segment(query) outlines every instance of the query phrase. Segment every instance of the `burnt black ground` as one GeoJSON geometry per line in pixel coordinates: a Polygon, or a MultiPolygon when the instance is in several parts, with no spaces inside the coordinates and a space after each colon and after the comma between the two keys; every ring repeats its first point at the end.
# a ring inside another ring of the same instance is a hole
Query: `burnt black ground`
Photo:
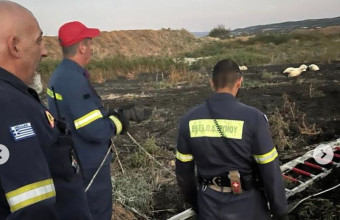
{"type": "MultiPolygon", "coordinates": [[[[320,65],[320,71],[314,72],[308,71],[295,78],[289,78],[281,72],[286,66],[263,66],[251,67],[243,74],[246,87],[241,90],[238,98],[244,103],[256,107],[270,116],[276,107],[282,109],[282,96],[285,92],[289,97],[290,101],[295,102],[298,110],[306,114],[306,123],[315,125],[323,131],[319,134],[314,136],[300,135],[293,131],[288,135],[292,139],[302,140],[290,149],[279,152],[281,161],[285,162],[305,153],[306,146],[340,138],[340,61],[330,64],[320,65]],[[270,77],[266,77],[264,73],[269,73],[270,77]]],[[[107,109],[129,104],[135,104],[138,108],[147,109],[153,113],[151,119],[138,124],[132,124],[130,132],[137,140],[141,141],[151,136],[155,137],[158,146],[171,150],[175,149],[178,122],[181,116],[191,108],[207,99],[212,93],[207,82],[197,86],[189,86],[189,84],[180,84],[170,87],[164,82],[156,82],[156,74],[141,74],[134,80],[127,80],[122,78],[99,85],[95,85],[98,92],[104,99],[104,103],[107,109]]],[[[322,208],[333,211],[334,215],[326,219],[338,219],[339,209],[339,189],[318,197],[321,200],[313,200],[302,204],[290,215],[292,219],[324,219],[324,211],[307,211],[314,208],[322,208]]],[[[156,203],[155,210],[169,208],[183,209],[183,204],[174,204],[174,201],[168,201],[161,195],[169,189],[162,189],[163,192],[155,193],[156,203]]],[[[315,185],[312,191],[306,190],[306,193],[299,195],[301,199],[309,193],[317,192],[329,187],[329,183],[315,185]]],[[[155,216],[155,219],[164,219],[174,214],[155,216]]]]}

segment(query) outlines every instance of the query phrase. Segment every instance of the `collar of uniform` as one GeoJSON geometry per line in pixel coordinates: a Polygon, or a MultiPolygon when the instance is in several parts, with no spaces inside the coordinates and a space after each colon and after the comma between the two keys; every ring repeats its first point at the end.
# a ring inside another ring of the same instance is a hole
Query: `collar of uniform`
{"type": "Polygon", "coordinates": [[[232,94],[228,93],[214,93],[216,94],[212,95],[211,99],[216,100],[234,100],[236,99],[232,94]]]}
{"type": "Polygon", "coordinates": [[[0,67],[0,80],[6,81],[10,83],[10,84],[14,86],[18,89],[24,92],[24,93],[28,93],[29,87],[21,80],[13,74],[4,69],[0,67]]]}
{"type": "Polygon", "coordinates": [[[40,101],[39,96],[34,89],[30,88],[21,80],[13,74],[4,69],[0,67],[0,80],[6,81],[24,93],[29,95],[36,99],[39,103],[40,101]]]}
{"type": "Polygon", "coordinates": [[[70,59],[66,58],[64,58],[62,62],[64,66],[65,65],[68,66],[70,68],[74,69],[76,73],[80,73],[86,78],[87,78],[87,74],[88,74],[86,69],[85,69],[76,62],[70,59]]]}

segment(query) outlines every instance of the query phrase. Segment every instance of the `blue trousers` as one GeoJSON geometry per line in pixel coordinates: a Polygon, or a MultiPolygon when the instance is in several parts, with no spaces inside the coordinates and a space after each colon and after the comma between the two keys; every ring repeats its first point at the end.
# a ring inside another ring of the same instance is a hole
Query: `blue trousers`
{"type": "Polygon", "coordinates": [[[263,193],[258,190],[254,188],[247,191],[243,191],[243,193],[239,195],[235,195],[232,193],[221,192],[215,191],[208,187],[203,191],[200,186],[198,193],[199,220],[261,220],[269,220],[271,219],[269,210],[263,193]]]}
{"type": "Polygon", "coordinates": [[[93,220],[89,209],[87,199],[83,188],[83,181],[82,176],[78,174],[69,182],[64,179],[54,178],[54,182],[56,189],[57,194],[56,195],[57,210],[62,220],[93,220]]]}
{"type": "MultiPolygon", "coordinates": [[[[86,194],[88,203],[93,220],[111,220],[112,214],[112,190],[110,170],[110,164],[103,166],[90,187],[86,194]]],[[[84,174],[85,178],[84,187],[85,189],[87,187],[97,169],[98,168],[91,168],[89,169],[83,169],[84,174]]]]}

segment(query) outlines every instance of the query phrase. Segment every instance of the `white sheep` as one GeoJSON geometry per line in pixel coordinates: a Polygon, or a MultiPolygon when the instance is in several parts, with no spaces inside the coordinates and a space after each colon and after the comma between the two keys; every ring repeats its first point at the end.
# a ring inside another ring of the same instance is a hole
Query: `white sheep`
{"type": "Polygon", "coordinates": [[[239,68],[241,71],[245,71],[249,69],[245,66],[239,66],[239,68]]]}
{"type": "Polygon", "coordinates": [[[309,70],[316,71],[320,70],[320,68],[315,64],[310,64],[308,67],[309,70]]]}
{"type": "Polygon", "coordinates": [[[307,70],[308,69],[303,66],[302,67],[300,66],[299,68],[295,68],[290,71],[288,75],[288,77],[294,77],[298,76],[303,72],[307,70]]]}
{"type": "Polygon", "coordinates": [[[43,90],[43,85],[41,81],[41,75],[37,72],[34,73],[33,82],[28,86],[33,89],[39,94],[41,94],[41,93],[43,90]]]}
{"type": "MultiPolygon", "coordinates": [[[[282,72],[288,74],[296,69],[298,69],[293,67],[289,67],[287,68],[282,72]]],[[[304,64],[303,64],[298,68],[305,69],[307,70],[308,67],[304,64]]]]}
{"type": "Polygon", "coordinates": [[[308,67],[306,66],[308,65],[303,64],[298,68],[306,69],[306,71],[308,67]]]}
{"type": "Polygon", "coordinates": [[[283,73],[287,73],[287,74],[294,70],[296,68],[292,67],[290,67],[286,68],[283,72],[283,73]]]}

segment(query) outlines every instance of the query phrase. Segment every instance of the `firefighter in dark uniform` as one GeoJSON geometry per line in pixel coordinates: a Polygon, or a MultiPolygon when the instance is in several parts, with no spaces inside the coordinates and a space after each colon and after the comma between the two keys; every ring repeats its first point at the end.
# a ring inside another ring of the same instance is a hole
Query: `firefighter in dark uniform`
{"type": "Polygon", "coordinates": [[[0,133],[0,219],[17,220],[53,220],[57,219],[68,220],[90,220],[91,216],[87,204],[85,193],[81,187],[82,179],[78,167],[71,164],[76,162],[76,157],[72,150],[72,141],[67,135],[64,124],[53,117],[47,109],[42,105],[36,92],[27,86],[32,83],[34,71],[42,56],[48,55],[42,39],[42,32],[34,16],[25,8],[13,2],[1,1],[0,6],[0,25],[2,29],[0,37],[0,133]]]}
{"type": "MultiPolygon", "coordinates": [[[[83,168],[85,179],[83,188],[87,187],[104,158],[110,146],[110,140],[114,136],[125,132],[128,126],[128,120],[134,118],[137,114],[127,114],[133,109],[127,109],[119,111],[113,111],[108,113],[104,108],[101,100],[92,86],[89,81],[89,74],[85,68],[91,58],[91,50],[92,38],[97,36],[101,33],[98,29],[88,28],[80,22],[75,21],[64,24],[59,30],[59,40],[62,47],[64,58],[52,75],[47,89],[48,99],[48,104],[52,113],[57,113],[56,102],[59,107],[60,113],[66,120],[70,126],[76,149],[79,154],[80,162],[83,168]]],[[[86,193],[90,210],[92,215],[95,220],[107,220],[111,219],[112,213],[112,189],[110,171],[110,157],[107,158],[88,191],[86,193]]]]}
{"type": "Polygon", "coordinates": [[[243,78],[237,64],[230,60],[222,60],[214,66],[211,83],[215,93],[207,101],[191,110],[182,118],[180,122],[176,156],[176,174],[179,185],[183,193],[185,200],[191,204],[201,220],[210,220],[214,219],[225,220],[258,220],[271,219],[271,214],[276,219],[288,219],[287,210],[287,203],[279,164],[278,155],[271,138],[267,117],[259,110],[241,103],[235,98],[241,86],[243,78]],[[197,169],[197,179],[195,175],[195,165],[197,169]]]}

